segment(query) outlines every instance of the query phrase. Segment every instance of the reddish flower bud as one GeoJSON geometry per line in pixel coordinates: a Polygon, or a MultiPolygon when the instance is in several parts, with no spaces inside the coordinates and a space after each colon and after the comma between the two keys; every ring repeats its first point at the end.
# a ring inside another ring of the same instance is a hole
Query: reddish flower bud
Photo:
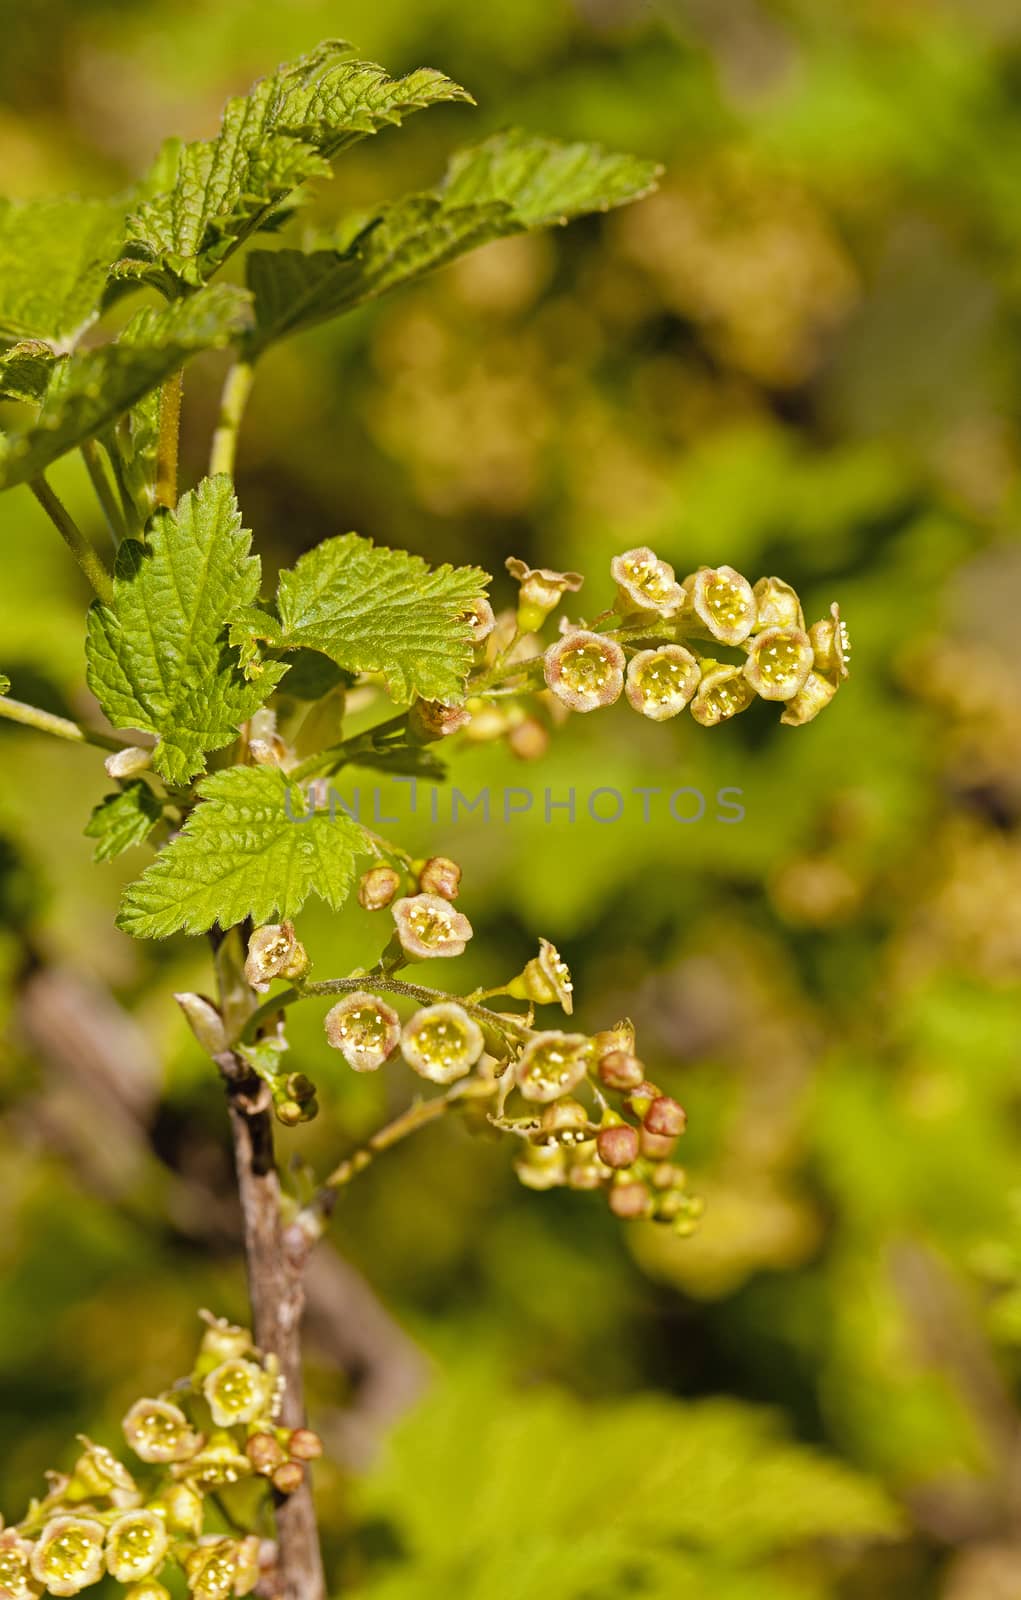
{"type": "Polygon", "coordinates": [[[620,1091],[636,1090],[645,1080],[645,1071],[643,1063],[636,1057],[627,1051],[614,1048],[599,1061],[598,1072],[600,1079],[605,1086],[620,1091]]]}
{"type": "Polygon", "coordinates": [[[274,1486],[281,1494],[288,1495],[295,1493],[301,1486],[304,1480],[304,1467],[300,1461],[290,1460],[281,1464],[272,1474],[272,1482],[274,1486]]]}
{"type": "Polygon", "coordinates": [[[290,1437],[288,1446],[291,1456],[295,1459],[306,1462],[320,1458],[323,1453],[323,1442],[319,1435],[307,1427],[294,1429],[290,1437]]]}
{"type": "Polygon", "coordinates": [[[686,1114],[683,1107],[671,1096],[662,1095],[653,1100],[643,1120],[643,1126],[650,1133],[675,1138],[685,1131],[686,1123],[686,1114]]]}
{"type": "Polygon", "coordinates": [[[611,1211],[619,1218],[626,1220],[635,1220],[647,1217],[651,1214],[653,1204],[650,1192],[643,1182],[626,1182],[621,1184],[615,1184],[609,1189],[608,1200],[611,1211]]]}
{"type": "Polygon", "coordinates": [[[365,910],[373,911],[385,908],[391,903],[401,888],[401,877],[393,867],[386,865],[379,865],[365,872],[360,880],[357,895],[360,904],[365,910]]]}
{"type": "Polygon", "coordinates": [[[597,1146],[599,1157],[609,1168],[620,1169],[631,1166],[639,1155],[639,1137],[637,1132],[630,1124],[622,1123],[602,1128],[597,1137],[597,1146]]]}
{"type": "Polygon", "coordinates": [[[463,870],[458,864],[449,858],[441,857],[432,857],[426,861],[419,875],[419,888],[422,893],[438,895],[450,901],[457,900],[463,870]]]}

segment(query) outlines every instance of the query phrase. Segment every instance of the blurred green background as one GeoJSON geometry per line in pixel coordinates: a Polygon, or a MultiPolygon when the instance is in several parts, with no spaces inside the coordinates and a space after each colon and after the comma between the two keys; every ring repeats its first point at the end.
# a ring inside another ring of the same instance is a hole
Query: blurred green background
{"type": "MultiPolygon", "coordinates": [[[[561,728],[543,760],[525,766],[502,746],[461,747],[456,782],[542,788],[740,787],[745,821],[678,825],[661,802],[626,826],[525,817],[508,824],[409,818],[402,841],[460,859],[476,938],[457,975],[487,985],[519,969],[544,933],[572,964],[582,1027],[633,1015],[649,1072],[688,1106],[691,1185],[708,1203],[695,1238],[616,1224],[591,1196],[520,1190],[504,1144],[441,1126],[391,1154],[347,1192],[312,1278],[309,1323],[312,1410],[333,1458],[318,1476],[335,1590],[414,1600],[455,1592],[481,1600],[823,1600],[1017,1600],[1021,1595],[1021,686],[1016,645],[1021,597],[1021,13],[1013,0],[536,0],[483,8],[472,1],[0,0],[0,188],[14,196],[115,190],[149,163],[165,133],[210,134],[225,96],[326,35],[341,34],[394,72],[429,63],[471,88],[479,108],[443,107],[356,147],[314,202],[326,218],[434,181],[452,147],[508,124],[642,152],[667,167],[658,195],[608,218],[490,247],[395,299],[293,343],[267,359],[242,437],[237,483],[268,568],[348,528],[439,560],[476,560],[501,576],[506,554],[588,573],[587,610],[609,602],[611,553],[647,541],[684,574],[702,561],[787,578],[815,617],[838,598],[854,637],[853,678],[826,715],[805,730],[780,729],[765,704],[720,730],[645,723],[623,707],[561,728]]],[[[126,1404],[188,1367],[197,1305],[245,1317],[222,1096],[169,996],[208,985],[202,941],[142,946],[111,930],[119,890],[144,857],[95,869],[81,829],[106,784],[94,755],[0,728],[0,1434],[0,1503],[12,1520],[82,1429],[110,1443],[126,1404]]],[[[84,716],[82,582],[25,489],[0,500],[0,661],[21,698],[84,716]]],[[[286,1155],[325,1165],[408,1099],[407,1072],[356,1080],[324,1052],[318,1009],[295,1017],[293,1060],[321,1082],[319,1121],[281,1140],[286,1155]]],[[[300,923],[321,977],[371,958],[386,934],[356,909],[337,919],[314,909],[300,923]]],[[[186,379],[184,475],[199,476],[223,366],[211,357],[186,379]]],[[[69,458],[52,480],[98,536],[81,463],[69,458]]]]}

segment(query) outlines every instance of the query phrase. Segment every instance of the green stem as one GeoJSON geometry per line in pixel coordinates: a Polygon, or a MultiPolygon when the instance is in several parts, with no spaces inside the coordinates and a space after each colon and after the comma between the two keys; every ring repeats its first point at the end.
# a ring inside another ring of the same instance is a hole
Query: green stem
{"type": "Polygon", "coordinates": [[[457,1085],[445,1094],[416,1102],[374,1134],[350,1156],[341,1161],[322,1183],[323,1190],[330,1190],[342,1187],[366,1169],[377,1156],[405,1138],[440,1118],[453,1108],[466,1104],[471,1097],[491,1097],[495,1092],[495,1086],[476,1084],[470,1092],[465,1085],[457,1085]]]}
{"type": "Polygon", "coordinates": [[[29,487],[66,542],[80,568],[96,594],[104,604],[110,605],[113,601],[113,587],[110,574],[96,551],[78,527],[42,474],[30,482],[29,487]]]}
{"type": "Polygon", "coordinates": [[[379,736],[395,732],[407,726],[408,712],[401,712],[393,717],[348,739],[308,757],[288,774],[290,780],[299,783],[308,778],[330,775],[360,752],[367,752],[374,749],[379,736]]]}
{"type": "Polygon", "coordinates": [[[94,440],[87,440],[80,447],[87,471],[105,516],[108,528],[116,548],[125,536],[126,530],[120,506],[94,440]]]}
{"type": "Polygon", "coordinates": [[[174,509],[177,503],[178,461],[183,377],[179,370],[164,382],[160,397],[156,481],[156,504],[174,509]]]}
{"type": "Polygon", "coordinates": [[[209,469],[210,475],[224,473],[233,476],[239,430],[254,379],[253,363],[238,359],[228,370],[222,392],[219,418],[213,438],[209,469]]]}
{"type": "Polygon", "coordinates": [[[497,1014],[485,1008],[444,992],[378,973],[364,973],[358,976],[303,984],[302,989],[290,988],[266,1001],[250,1015],[238,1042],[249,1042],[254,1039],[260,1027],[283,1009],[309,997],[353,993],[362,989],[379,990],[415,1000],[426,1005],[455,999],[471,1015],[504,1033],[529,1031],[525,1022],[497,1014]]]}
{"type": "Polygon", "coordinates": [[[3,695],[0,699],[0,718],[73,742],[86,743],[106,750],[117,751],[129,747],[126,742],[96,730],[85,728],[74,722],[3,695]]]}

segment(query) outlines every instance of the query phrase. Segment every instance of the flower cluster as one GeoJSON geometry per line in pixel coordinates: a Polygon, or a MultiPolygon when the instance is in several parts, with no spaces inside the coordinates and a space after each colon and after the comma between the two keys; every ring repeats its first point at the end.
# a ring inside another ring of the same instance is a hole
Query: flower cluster
{"type": "Polygon", "coordinates": [[[263,1477],[278,1494],[292,1494],[303,1481],[306,1463],[322,1453],[318,1436],[305,1428],[287,1429],[277,1423],[283,1388],[273,1359],[259,1354],[246,1330],[203,1313],[207,1324],[193,1372],[164,1395],[136,1400],[123,1419],[124,1438],[142,1467],[129,1469],[111,1450],[82,1437],[82,1449],[70,1473],[50,1473],[47,1495],[32,1502],[19,1525],[0,1528],[0,1595],[9,1600],[73,1596],[108,1577],[123,1585],[129,1600],[168,1600],[181,1581],[193,1600],[223,1600],[252,1593],[261,1575],[262,1541],[253,1533],[237,1532],[237,1515],[226,1519],[217,1499],[234,1484],[263,1477]]]}

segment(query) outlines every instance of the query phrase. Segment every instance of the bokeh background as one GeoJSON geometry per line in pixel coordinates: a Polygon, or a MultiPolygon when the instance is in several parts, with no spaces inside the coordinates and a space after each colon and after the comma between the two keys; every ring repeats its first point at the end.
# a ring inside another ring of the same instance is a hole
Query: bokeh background
{"type": "MultiPolygon", "coordinates": [[[[475,934],[463,981],[491,983],[521,967],[542,932],[570,959],[585,1028],[633,1015],[649,1071],[688,1106],[690,1182],[708,1204],[696,1237],[616,1224],[591,1196],[522,1191],[504,1145],[441,1126],[394,1152],[347,1192],[313,1276],[309,1325],[312,1408],[333,1456],[319,1476],[334,1591],[419,1600],[454,1592],[480,1600],[824,1600],[1016,1600],[1021,1594],[1021,682],[1017,667],[1021,461],[1021,14],[1012,0],[423,0],[151,0],[0,0],[0,188],[14,196],[115,190],[147,165],[165,134],[208,135],[226,95],[332,33],[396,70],[435,64],[473,90],[479,108],[439,108],[354,149],[314,205],[326,218],[434,181],[453,146],[508,124],[638,151],[666,164],[661,192],[635,208],[555,234],[495,245],[407,292],[272,353],[256,389],[238,459],[241,502],[269,568],[351,527],[438,560],[476,560],[500,575],[506,554],[589,573],[589,610],[610,600],[609,555],[647,541],[685,573],[704,560],[793,581],[813,616],[838,598],[855,640],[852,682],[812,727],[783,730],[764,704],[720,730],[646,724],[623,707],[563,727],[543,760],[525,766],[501,745],[461,747],[460,786],[742,789],[744,822],[677,825],[661,803],[628,824],[558,823],[406,820],[404,841],[458,857],[475,934]]],[[[105,786],[94,755],[0,728],[0,1503],[13,1519],[82,1429],[110,1443],[126,1404],[188,1366],[198,1304],[245,1317],[221,1094],[169,995],[208,985],[202,941],[141,946],[110,930],[120,886],[144,858],[93,868],[82,827],[105,786]]],[[[25,490],[0,501],[0,661],[21,697],[84,715],[81,580],[25,490]]],[[[294,1061],[321,1082],[322,1116],[282,1144],[302,1162],[331,1161],[409,1097],[401,1070],[357,1082],[326,1054],[312,1006],[294,1022],[294,1061]]],[[[309,911],[300,925],[322,977],[372,957],[385,935],[363,915],[309,911]]],[[[186,380],[184,471],[199,475],[222,369],[212,358],[186,380]]],[[[70,460],[52,478],[97,536],[83,470],[70,460]]]]}

